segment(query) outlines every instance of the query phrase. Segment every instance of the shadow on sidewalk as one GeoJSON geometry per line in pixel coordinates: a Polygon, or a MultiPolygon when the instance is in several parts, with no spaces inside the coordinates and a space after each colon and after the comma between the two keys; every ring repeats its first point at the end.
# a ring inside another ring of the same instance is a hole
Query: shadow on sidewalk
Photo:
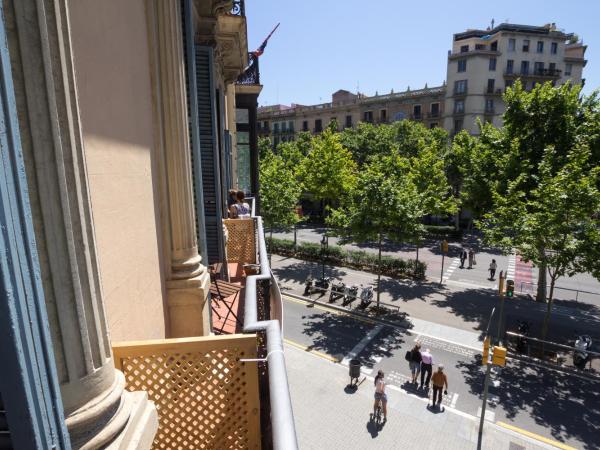
{"type": "MultiPolygon", "coordinates": [[[[598,437],[600,433],[600,400],[599,383],[582,379],[546,368],[531,366],[519,361],[514,361],[507,365],[495,378],[501,382],[496,386],[490,383],[489,394],[497,397],[496,418],[502,409],[508,419],[520,420],[525,417],[531,417],[537,424],[547,428],[555,439],[561,442],[572,439],[585,443],[582,448],[589,450],[598,448],[598,437]]],[[[484,378],[481,363],[481,358],[479,354],[472,362],[459,361],[456,366],[462,371],[466,383],[474,395],[481,395],[484,378]]]]}
{"type": "Polygon", "coordinates": [[[367,430],[370,434],[372,438],[376,438],[381,430],[382,430],[385,424],[385,422],[380,422],[382,423],[378,424],[372,419],[372,416],[370,416],[369,420],[366,425],[367,430]]]}

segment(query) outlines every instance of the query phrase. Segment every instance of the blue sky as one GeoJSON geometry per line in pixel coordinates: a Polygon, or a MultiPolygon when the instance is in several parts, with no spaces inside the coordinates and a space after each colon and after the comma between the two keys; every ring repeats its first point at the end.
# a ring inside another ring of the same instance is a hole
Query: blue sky
{"type": "Polygon", "coordinates": [[[432,0],[425,2],[393,0],[246,0],[246,13],[248,20],[249,48],[255,50],[277,22],[282,23],[269,42],[260,62],[261,82],[264,88],[259,98],[259,105],[282,103],[312,104],[330,101],[332,93],[339,89],[345,89],[355,92],[358,85],[362,93],[369,94],[405,91],[408,85],[412,89],[441,85],[446,75],[447,52],[451,47],[453,33],[464,31],[468,28],[486,28],[494,18],[497,24],[507,20],[511,23],[538,25],[553,22],[566,31],[578,34],[588,46],[586,57],[588,63],[584,70],[586,81],[584,92],[588,93],[600,87],[600,0],[546,0],[477,2],[461,0],[444,1],[432,0]]]}

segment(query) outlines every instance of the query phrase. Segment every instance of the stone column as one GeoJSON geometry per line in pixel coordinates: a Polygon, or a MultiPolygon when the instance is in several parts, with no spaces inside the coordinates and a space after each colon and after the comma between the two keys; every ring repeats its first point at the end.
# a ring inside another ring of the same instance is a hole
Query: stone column
{"type": "Polygon", "coordinates": [[[171,337],[199,336],[210,333],[208,292],[209,276],[198,252],[195,209],[194,203],[192,166],[186,92],[181,3],[179,0],[151,0],[149,4],[149,27],[155,49],[153,79],[157,92],[155,108],[161,133],[161,157],[164,167],[163,197],[165,242],[170,245],[166,252],[170,260],[167,276],[167,292],[169,309],[171,337]]]}
{"type": "Polygon", "coordinates": [[[126,392],[124,374],[114,369],[98,269],[92,213],[90,202],[74,71],[67,3],[63,0],[12,0],[5,3],[5,17],[9,24],[8,35],[24,154],[30,190],[33,217],[42,271],[42,277],[66,421],[73,448],[148,448],[158,425],[155,407],[143,392],[126,392]]]}

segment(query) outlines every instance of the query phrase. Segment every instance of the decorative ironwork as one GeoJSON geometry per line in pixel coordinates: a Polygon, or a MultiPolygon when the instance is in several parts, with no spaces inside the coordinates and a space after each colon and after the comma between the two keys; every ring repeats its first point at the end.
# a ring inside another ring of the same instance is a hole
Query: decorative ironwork
{"type": "Polygon", "coordinates": [[[244,17],[245,15],[245,7],[244,0],[234,0],[233,3],[232,8],[229,13],[232,15],[240,16],[244,17]]]}
{"type": "Polygon", "coordinates": [[[247,85],[260,84],[259,62],[259,58],[251,51],[248,55],[248,59],[249,63],[244,72],[237,78],[236,84],[247,85]]]}

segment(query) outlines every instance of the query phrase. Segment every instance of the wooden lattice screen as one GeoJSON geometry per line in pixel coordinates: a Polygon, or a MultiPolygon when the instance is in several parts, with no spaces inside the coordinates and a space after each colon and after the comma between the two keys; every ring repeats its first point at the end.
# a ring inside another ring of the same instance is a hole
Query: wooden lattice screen
{"type": "Polygon", "coordinates": [[[253,219],[225,219],[224,222],[228,230],[227,247],[227,262],[235,262],[243,264],[256,264],[255,225],[253,219]]]}
{"type": "Polygon", "coordinates": [[[170,450],[223,449],[260,449],[259,394],[257,366],[255,362],[240,362],[239,358],[256,358],[257,335],[228,335],[119,343],[113,346],[115,366],[124,373],[129,391],[144,390],[155,404],[159,415],[159,428],[153,444],[153,449],[170,450]]]}

